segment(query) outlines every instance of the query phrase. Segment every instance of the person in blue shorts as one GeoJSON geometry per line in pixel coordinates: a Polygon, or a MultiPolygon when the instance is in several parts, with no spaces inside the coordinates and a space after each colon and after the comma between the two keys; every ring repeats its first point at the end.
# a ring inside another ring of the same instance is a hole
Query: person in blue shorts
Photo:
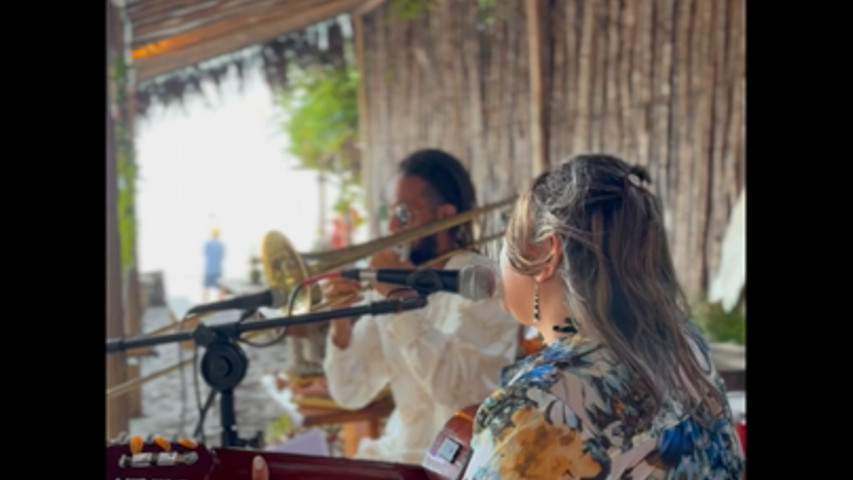
{"type": "Polygon", "coordinates": [[[205,244],[204,248],[205,264],[205,268],[203,290],[203,301],[207,301],[208,290],[212,288],[219,290],[219,297],[222,298],[223,292],[218,282],[222,272],[222,261],[224,257],[224,246],[219,239],[219,229],[213,228],[211,234],[211,238],[205,244]]]}

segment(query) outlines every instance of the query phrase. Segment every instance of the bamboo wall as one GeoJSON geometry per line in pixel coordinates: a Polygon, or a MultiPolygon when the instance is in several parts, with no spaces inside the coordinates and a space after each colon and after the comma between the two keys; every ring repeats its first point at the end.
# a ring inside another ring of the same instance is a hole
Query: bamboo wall
{"type": "Polygon", "coordinates": [[[472,174],[479,204],[483,205],[508,197],[528,183],[531,177],[529,162],[529,105],[530,91],[524,23],[515,21],[515,17],[523,14],[523,3],[517,2],[508,3],[506,14],[495,18],[489,29],[477,31],[482,18],[475,2],[443,1],[431,13],[410,21],[389,21],[392,11],[388,3],[364,16],[364,57],[362,70],[366,91],[367,154],[370,162],[365,181],[374,206],[379,205],[382,187],[395,171],[397,163],[409,153],[420,148],[441,148],[460,158],[472,174]]]}
{"type": "MultiPolygon", "coordinates": [[[[731,211],[745,182],[745,0],[559,0],[543,3],[544,13],[537,25],[543,30],[546,153],[551,164],[576,152],[605,151],[649,167],[655,190],[665,204],[668,233],[679,278],[692,297],[705,290],[718,267],[721,240],[731,211]]],[[[379,205],[383,187],[399,160],[416,148],[440,147],[462,158],[472,175],[481,205],[502,198],[527,186],[532,176],[530,84],[526,4],[521,0],[496,0],[490,10],[479,9],[474,1],[440,0],[432,10],[406,22],[396,17],[389,1],[362,16],[363,54],[361,65],[365,91],[363,114],[367,166],[365,180],[372,208],[379,205]]]]}

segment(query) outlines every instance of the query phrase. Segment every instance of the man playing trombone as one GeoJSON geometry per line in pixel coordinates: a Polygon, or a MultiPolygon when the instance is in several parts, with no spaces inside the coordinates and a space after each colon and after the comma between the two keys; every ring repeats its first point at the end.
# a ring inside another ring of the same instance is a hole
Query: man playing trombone
{"type": "MultiPolygon", "coordinates": [[[[396,406],[380,439],[363,439],[355,457],[418,464],[442,427],[458,410],[480,402],[497,386],[500,369],[514,360],[517,348],[518,328],[512,317],[501,309],[499,295],[487,300],[471,301],[453,293],[440,292],[431,294],[426,308],[397,314],[334,321],[329,333],[324,366],[332,399],[346,408],[357,409],[367,405],[388,385],[396,406]]],[[[402,161],[395,181],[389,231],[394,234],[454,216],[475,207],[475,191],[467,172],[457,159],[440,150],[420,150],[402,161]]],[[[494,268],[493,263],[473,250],[472,226],[469,222],[414,241],[403,256],[395,250],[380,251],[370,259],[370,268],[412,269],[432,261],[430,269],[460,269],[468,265],[484,265],[494,268]]],[[[325,299],[350,295],[352,300],[338,305],[347,306],[361,300],[359,283],[343,278],[332,278],[321,286],[325,299]]],[[[411,295],[412,291],[385,284],[372,283],[373,293],[389,298],[411,295]]]]}

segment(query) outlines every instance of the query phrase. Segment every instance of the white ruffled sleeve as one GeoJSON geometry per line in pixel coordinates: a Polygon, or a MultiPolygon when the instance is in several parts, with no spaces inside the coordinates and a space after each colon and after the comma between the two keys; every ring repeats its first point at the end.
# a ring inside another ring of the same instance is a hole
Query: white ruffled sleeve
{"type": "Polygon", "coordinates": [[[371,316],[364,316],[354,324],[349,346],[344,349],[337,347],[332,340],[332,334],[328,335],[324,368],[332,399],[340,405],[349,409],[357,409],[368,405],[388,383],[390,378],[388,367],[383,356],[376,318],[371,316]]]}

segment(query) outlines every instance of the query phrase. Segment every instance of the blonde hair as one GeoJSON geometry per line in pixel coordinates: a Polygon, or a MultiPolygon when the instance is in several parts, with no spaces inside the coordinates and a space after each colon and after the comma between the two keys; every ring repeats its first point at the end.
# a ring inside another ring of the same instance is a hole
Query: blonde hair
{"type": "Polygon", "coordinates": [[[551,259],[551,254],[536,254],[532,248],[553,234],[560,240],[563,256],[558,271],[565,285],[565,305],[580,333],[601,340],[639,381],[640,388],[650,395],[657,411],[667,395],[698,414],[699,420],[708,421],[719,412],[723,401],[719,390],[705,378],[709,371],[701,366],[690,346],[688,338],[700,345],[704,342],[698,332],[689,322],[689,310],[682,290],[677,281],[669,250],[659,200],[644,186],[650,179],[645,169],[608,155],[576,155],[539,176],[531,188],[521,195],[508,225],[506,237],[507,258],[514,269],[525,275],[537,274],[551,259]]]}

